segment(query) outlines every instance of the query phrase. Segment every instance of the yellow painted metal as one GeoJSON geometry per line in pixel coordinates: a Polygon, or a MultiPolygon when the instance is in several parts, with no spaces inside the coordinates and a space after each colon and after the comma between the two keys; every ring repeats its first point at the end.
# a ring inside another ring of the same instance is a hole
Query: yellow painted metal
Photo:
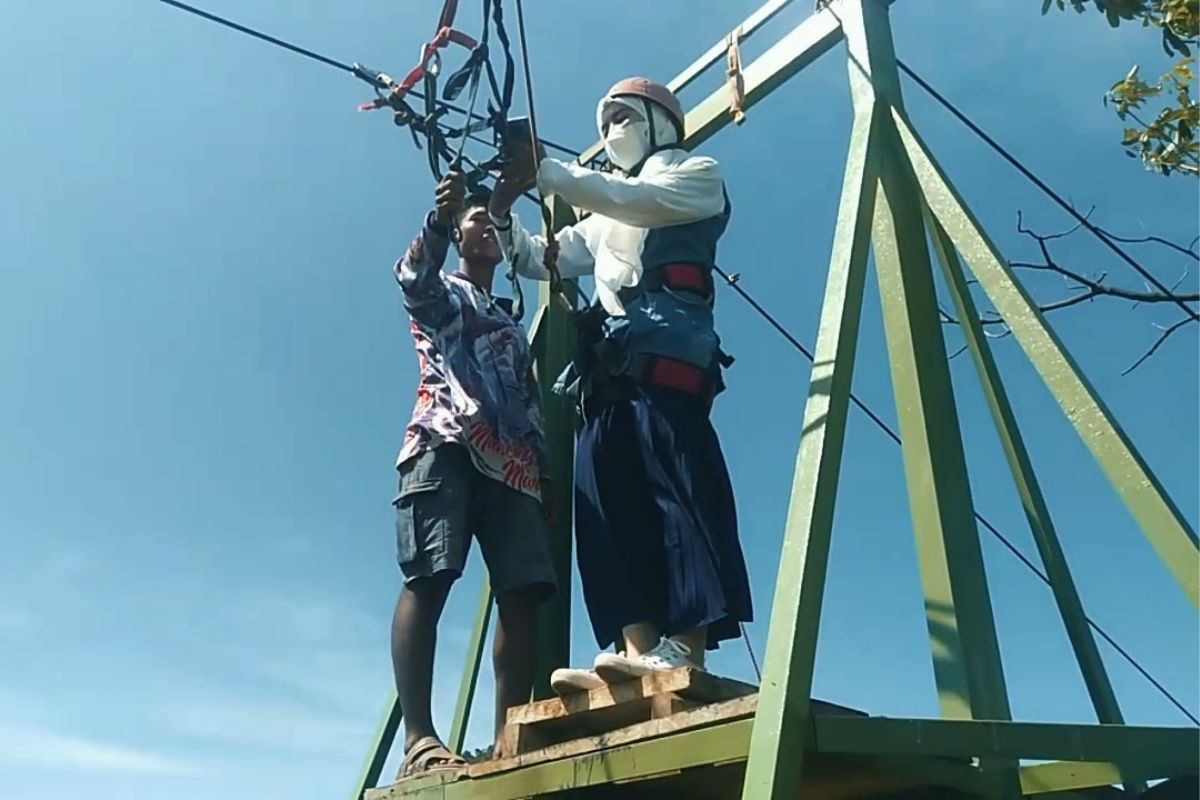
{"type": "Polygon", "coordinates": [[[1160,557],[1194,607],[1200,605],[1200,553],[1195,532],[1077,365],[1002,257],[902,113],[893,108],[893,118],[924,192],[925,200],[1024,351],[1160,557]]]}

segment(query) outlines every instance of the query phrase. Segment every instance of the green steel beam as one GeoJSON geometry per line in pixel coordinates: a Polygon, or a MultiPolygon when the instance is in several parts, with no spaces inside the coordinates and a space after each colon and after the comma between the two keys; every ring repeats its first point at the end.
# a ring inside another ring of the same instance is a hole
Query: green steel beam
{"type": "Polygon", "coordinates": [[[805,408],[772,612],[748,767],[743,790],[743,798],[792,798],[798,792],[803,770],[803,751],[810,718],[809,702],[854,363],[869,247],[869,224],[873,214],[877,181],[876,115],[869,85],[852,74],[856,107],[807,402],[805,408]]]}
{"type": "Polygon", "coordinates": [[[955,720],[820,716],[814,718],[816,749],[821,752],[889,756],[926,756],[994,758],[1112,763],[1137,768],[1139,764],[1146,764],[1151,770],[1180,775],[1196,774],[1200,767],[1200,731],[1194,728],[955,720]]]}
{"type": "Polygon", "coordinates": [[[478,609],[470,638],[451,728],[448,741],[448,748],[455,753],[462,753],[487,637],[494,599],[489,580],[485,573],[478,609]]]}
{"type": "Polygon", "coordinates": [[[855,121],[808,399],[806,406],[773,608],[749,768],[744,797],[789,797],[798,785],[802,766],[796,755],[805,735],[818,629],[859,324],[868,244],[867,222],[873,213],[876,160],[872,141],[873,117],[870,106],[855,121]]]}
{"type": "MultiPolygon", "coordinates": [[[[666,84],[673,92],[678,93],[695,81],[715,63],[725,58],[728,48],[724,37],[713,45],[691,64],[666,84]]],[[[757,9],[737,26],[741,33],[741,42],[747,40],[763,25],[773,19],[790,4],[793,0],[769,0],[757,9]]]]}
{"type": "MultiPolygon", "coordinates": [[[[954,719],[1009,717],[990,697],[996,671],[988,662],[992,648],[977,640],[971,645],[971,616],[983,609],[985,587],[975,579],[968,590],[965,575],[982,561],[955,540],[976,537],[959,429],[942,348],[934,352],[929,342],[940,342],[927,317],[936,303],[931,274],[920,274],[925,265],[924,236],[902,167],[892,162],[884,171],[883,190],[876,213],[875,255],[912,518],[939,703],[943,717],[954,719]],[[965,579],[958,584],[971,596],[956,597],[955,574],[965,579]]],[[[894,143],[886,142],[894,161],[894,143]]]]}
{"type": "Polygon", "coordinates": [[[402,712],[397,695],[393,689],[385,711],[373,740],[374,743],[370,750],[352,790],[351,800],[362,800],[365,791],[378,785],[378,781],[389,755],[402,719],[402,712]]]}
{"type": "Polygon", "coordinates": [[[1124,722],[1116,697],[1091,631],[1084,610],[1012,408],[956,251],[943,227],[927,212],[933,243],[995,424],[1035,541],[1049,578],[1052,590],[1099,721],[1106,724],[1120,724],[1124,722]]]}
{"type": "MultiPolygon", "coordinates": [[[[540,610],[537,657],[535,663],[535,684],[533,694],[535,699],[550,697],[549,676],[552,671],[568,663],[570,654],[570,610],[571,602],[573,467],[575,432],[575,409],[570,399],[553,393],[552,387],[558,376],[574,356],[575,334],[571,313],[562,302],[555,302],[548,283],[539,283],[541,344],[535,351],[537,380],[540,386],[545,419],[545,430],[555,519],[551,522],[551,540],[552,554],[560,589],[540,610]]],[[[557,198],[550,198],[553,228],[560,229],[574,222],[570,207],[557,198]]],[[[572,308],[577,303],[577,289],[573,283],[564,281],[562,291],[572,308]]]]}
{"type": "MultiPolygon", "coordinates": [[[[951,381],[948,368],[917,184],[908,166],[889,115],[880,127],[885,132],[880,195],[875,214],[874,249],[912,516],[940,705],[944,717],[1007,720],[1010,714],[951,381]]],[[[853,64],[869,73],[881,101],[894,107],[902,102],[887,8],[876,0],[843,3],[843,19],[853,64]]]]}
{"type": "Polygon", "coordinates": [[[893,108],[893,118],[931,210],[967,262],[991,302],[1010,329],[1152,545],[1194,606],[1200,605],[1200,553],[1194,531],[1077,365],[974,217],[902,113],[893,108]]]}
{"type": "Polygon", "coordinates": [[[1154,764],[1154,754],[1142,754],[1137,768],[1109,763],[1083,762],[1054,762],[1024,767],[1020,771],[1021,792],[1026,796],[1032,796],[1119,784],[1123,782],[1145,786],[1145,781],[1181,777],[1188,771],[1180,772],[1178,762],[1165,757],[1162,764],[1154,764]]]}
{"type": "MultiPolygon", "coordinates": [[[[798,72],[835,46],[842,38],[841,26],[834,9],[824,8],[806,19],[757,58],[743,68],[746,110],[760,101],[798,72]]],[[[683,146],[689,150],[709,139],[732,121],[729,112],[730,98],[727,88],[723,87],[714,91],[687,113],[683,146]]],[[[603,143],[597,142],[583,152],[578,163],[585,163],[603,153],[603,143]]],[[[674,80],[687,77],[690,67],[674,80]]],[[[881,0],[889,5],[896,0],[881,0]]],[[[756,15],[772,4],[768,3],[756,15]]]]}

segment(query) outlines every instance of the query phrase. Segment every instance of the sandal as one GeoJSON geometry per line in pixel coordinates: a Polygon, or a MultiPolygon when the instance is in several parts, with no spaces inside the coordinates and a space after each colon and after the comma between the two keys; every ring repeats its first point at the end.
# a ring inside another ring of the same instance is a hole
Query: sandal
{"type": "Polygon", "coordinates": [[[448,750],[436,737],[430,736],[417,741],[406,755],[399,777],[405,778],[437,771],[459,770],[467,768],[467,763],[464,759],[448,750]]]}

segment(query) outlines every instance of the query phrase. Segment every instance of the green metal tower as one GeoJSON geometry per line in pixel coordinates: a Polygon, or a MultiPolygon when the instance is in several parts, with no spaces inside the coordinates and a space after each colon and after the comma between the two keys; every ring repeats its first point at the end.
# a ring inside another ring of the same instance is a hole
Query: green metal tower
{"type": "MultiPolygon", "coordinates": [[[[1130,797],[1144,790],[1145,781],[1200,774],[1200,732],[1192,728],[1125,726],[968,287],[967,272],[975,278],[1193,606],[1200,600],[1200,554],[1195,533],[1065,349],[935,160],[906,115],[889,19],[890,0],[833,0],[820,8],[745,68],[743,75],[747,109],[839,42],[845,41],[854,119],[768,635],[762,682],[753,716],[611,749],[599,754],[531,766],[481,780],[415,785],[392,797],[455,799],[592,796],[620,783],[720,764],[735,764],[744,800],[791,800],[805,796],[885,796],[809,794],[803,782],[826,761],[850,770],[886,767],[940,787],[937,797],[1015,797],[1056,794],[1121,784],[1130,797]],[[812,715],[810,694],[869,252],[874,251],[930,640],[941,719],[911,719],[812,715]],[[962,321],[970,353],[1099,724],[1012,722],[935,292],[935,262],[962,321]]],[[[543,289],[531,335],[544,388],[567,360],[573,339],[570,314],[543,289]]],[[[569,509],[574,423],[572,407],[546,390],[547,426],[558,509],[569,509]]],[[[448,745],[461,749],[491,611],[491,593],[485,585],[448,745]]],[[[569,661],[569,592],[544,612],[540,675],[569,661]]],[[[718,89],[688,113],[685,145],[694,148],[729,123],[729,94],[718,89]]],[[[401,718],[394,698],[353,796],[375,785],[401,718]]],[[[560,575],[571,576],[570,515],[562,514],[555,532],[560,575]]],[[[669,84],[678,92],[727,51],[719,42],[669,84]]],[[[771,0],[740,25],[737,35],[748,36],[788,5],[788,0],[771,0]]],[[[555,225],[566,224],[572,210],[556,206],[555,225]]]]}

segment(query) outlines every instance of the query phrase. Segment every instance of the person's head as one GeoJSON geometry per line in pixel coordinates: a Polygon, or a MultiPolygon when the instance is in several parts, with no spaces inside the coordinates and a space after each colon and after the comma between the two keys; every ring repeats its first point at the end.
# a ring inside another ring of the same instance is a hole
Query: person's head
{"type": "Polygon", "coordinates": [[[623,80],[614,85],[600,102],[597,111],[597,126],[610,161],[625,172],[636,170],[645,159],[654,152],[681,143],[684,133],[684,112],[678,98],[664,85],[639,77],[623,80]]]}
{"type": "Polygon", "coordinates": [[[469,193],[456,220],[459,234],[455,244],[463,263],[469,267],[492,268],[501,261],[503,257],[488,210],[489,195],[485,190],[469,193]]]}

